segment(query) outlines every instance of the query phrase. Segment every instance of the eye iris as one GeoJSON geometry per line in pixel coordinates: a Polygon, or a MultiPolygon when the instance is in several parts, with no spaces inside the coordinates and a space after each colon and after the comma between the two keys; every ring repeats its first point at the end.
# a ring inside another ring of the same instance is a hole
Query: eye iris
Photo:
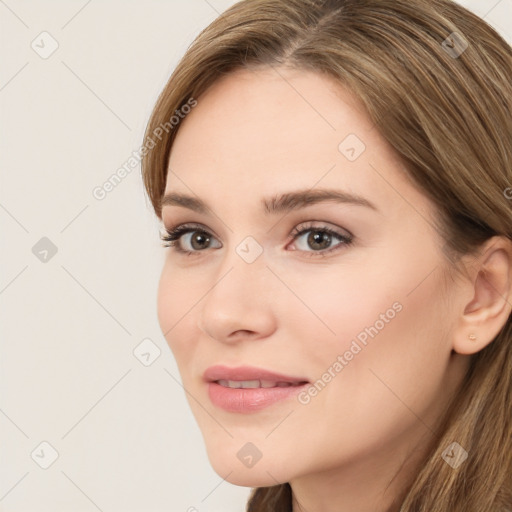
{"type": "Polygon", "coordinates": [[[316,248],[320,249],[324,249],[329,247],[331,240],[331,236],[327,233],[323,231],[312,231],[308,238],[308,244],[309,242],[314,249],[316,244],[320,244],[323,242],[327,241],[327,244],[323,246],[317,247],[316,248]]]}
{"type": "Polygon", "coordinates": [[[209,242],[210,238],[204,233],[199,232],[195,232],[196,234],[191,237],[191,244],[194,250],[196,250],[204,248],[204,245],[200,245],[202,244],[200,243],[209,242]],[[196,247],[194,243],[199,242],[199,247],[196,247]]]}

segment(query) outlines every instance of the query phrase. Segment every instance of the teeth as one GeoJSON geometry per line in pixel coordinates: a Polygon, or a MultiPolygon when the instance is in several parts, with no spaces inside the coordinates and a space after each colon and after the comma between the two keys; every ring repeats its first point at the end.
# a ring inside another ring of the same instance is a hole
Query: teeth
{"type": "Polygon", "coordinates": [[[229,381],[230,384],[234,383],[235,384],[241,384],[241,387],[244,388],[259,388],[260,386],[260,381],[258,380],[253,380],[249,381],[245,381],[239,382],[238,383],[234,381],[229,381]]]}
{"type": "Polygon", "coordinates": [[[283,387],[287,387],[295,385],[299,385],[299,383],[294,384],[287,382],[277,382],[262,380],[237,381],[225,380],[218,380],[217,383],[222,386],[231,388],[235,389],[246,388],[264,388],[283,387]]]}

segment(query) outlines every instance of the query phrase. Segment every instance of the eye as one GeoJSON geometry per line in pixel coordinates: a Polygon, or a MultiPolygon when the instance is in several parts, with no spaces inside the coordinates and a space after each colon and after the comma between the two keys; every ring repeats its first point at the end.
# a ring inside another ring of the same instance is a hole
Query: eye
{"type": "Polygon", "coordinates": [[[200,250],[206,248],[203,246],[209,243],[213,237],[209,232],[197,225],[186,225],[186,224],[167,229],[165,229],[165,233],[161,235],[161,240],[164,242],[163,247],[170,247],[177,252],[187,255],[191,255],[202,251],[200,250]],[[183,249],[182,244],[182,238],[186,238],[186,243],[192,244],[192,250],[183,249]]]}
{"type": "MultiPolygon", "coordinates": [[[[299,246],[300,252],[304,252],[309,257],[322,257],[345,246],[351,245],[353,241],[353,235],[343,233],[323,225],[315,226],[311,222],[299,226],[294,229],[290,235],[294,244],[299,246]],[[297,243],[306,233],[311,233],[301,243],[297,243]],[[333,247],[330,244],[337,238],[340,242],[333,247]],[[307,250],[307,247],[313,248],[312,251],[307,250]]],[[[170,247],[176,252],[189,256],[203,252],[210,247],[211,240],[217,240],[210,232],[198,225],[183,224],[169,229],[165,229],[164,234],[161,234],[161,238],[164,243],[163,247],[170,247]],[[189,249],[183,247],[182,243],[189,247],[189,249]]],[[[216,249],[222,246],[217,245],[216,249]]],[[[291,249],[295,251],[298,249],[291,249]]]]}
{"type": "Polygon", "coordinates": [[[344,246],[350,246],[353,242],[353,236],[350,234],[345,234],[336,230],[323,225],[316,226],[311,223],[306,223],[306,225],[301,225],[293,230],[291,234],[294,241],[304,238],[300,244],[295,243],[301,251],[306,253],[307,257],[324,257],[331,253],[340,249],[344,246]],[[334,239],[340,240],[339,244],[331,245],[334,239]],[[313,248],[313,251],[307,251],[307,247],[313,248]],[[308,233],[310,234],[306,237],[303,236],[308,233]]]}

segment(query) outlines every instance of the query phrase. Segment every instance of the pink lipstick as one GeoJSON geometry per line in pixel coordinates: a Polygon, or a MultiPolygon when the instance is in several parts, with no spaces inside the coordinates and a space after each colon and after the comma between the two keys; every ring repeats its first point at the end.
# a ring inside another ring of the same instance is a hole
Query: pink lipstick
{"type": "Polygon", "coordinates": [[[208,394],[213,404],[229,412],[248,413],[258,411],[282,400],[293,397],[309,384],[308,380],[302,377],[289,376],[263,369],[249,366],[243,366],[232,368],[225,366],[217,365],[207,369],[203,376],[208,385],[208,394]]]}

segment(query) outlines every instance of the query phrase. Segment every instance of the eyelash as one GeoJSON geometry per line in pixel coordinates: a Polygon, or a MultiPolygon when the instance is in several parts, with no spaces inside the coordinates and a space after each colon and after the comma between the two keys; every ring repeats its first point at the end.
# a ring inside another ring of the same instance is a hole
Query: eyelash
{"type": "MultiPolygon", "coordinates": [[[[205,252],[204,250],[188,251],[181,248],[179,242],[182,236],[191,232],[198,232],[209,237],[214,237],[208,231],[196,225],[190,225],[184,224],[169,229],[165,229],[163,234],[160,235],[164,247],[170,247],[175,251],[186,256],[191,256],[205,252]]],[[[325,257],[332,252],[339,250],[343,247],[349,247],[353,242],[353,235],[349,236],[345,235],[325,226],[315,226],[307,225],[300,228],[296,226],[290,235],[294,241],[305,233],[312,231],[326,233],[340,239],[341,243],[333,247],[319,251],[301,251],[297,249],[300,252],[306,252],[308,257],[325,257]]]]}

